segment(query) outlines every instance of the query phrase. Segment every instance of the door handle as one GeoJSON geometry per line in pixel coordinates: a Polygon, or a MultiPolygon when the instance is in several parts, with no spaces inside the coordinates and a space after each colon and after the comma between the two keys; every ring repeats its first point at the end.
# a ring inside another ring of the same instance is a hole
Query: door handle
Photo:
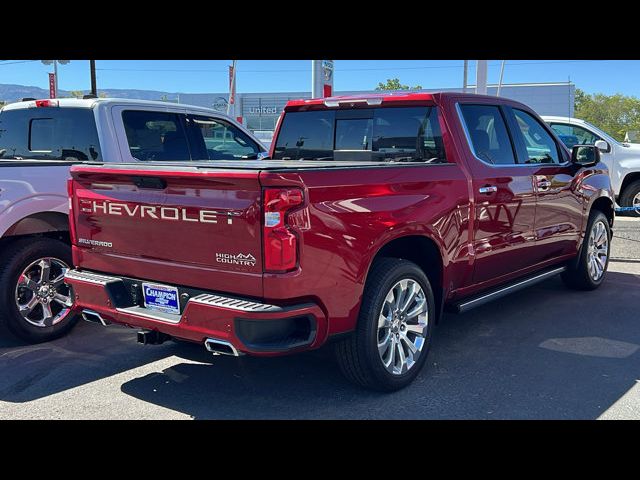
{"type": "Polygon", "coordinates": [[[496,186],[489,185],[485,185],[487,186],[480,187],[478,191],[482,194],[487,194],[496,193],[498,189],[496,186]]]}
{"type": "Polygon", "coordinates": [[[552,185],[550,181],[545,177],[539,177],[535,180],[537,180],[536,184],[539,191],[548,191],[552,185]]]}

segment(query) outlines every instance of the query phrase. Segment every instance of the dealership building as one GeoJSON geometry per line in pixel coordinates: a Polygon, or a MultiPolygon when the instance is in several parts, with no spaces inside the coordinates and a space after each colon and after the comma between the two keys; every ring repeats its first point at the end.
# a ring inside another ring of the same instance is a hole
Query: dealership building
{"type": "MultiPolygon", "coordinates": [[[[500,96],[513,99],[524,103],[534,109],[540,115],[572,116],[574,112],[575,85],[570,82],[556,83],[502,84],[500,96]]],[[[287,101],[292,99],[311,98],[310,92],[283,92],[281,93],[237,93],[235,97],[235,103],[232,116],[242,118],[242,123],[250,130],[268,132],[273,131],[278,117],[287,101]]],[[[228,93],[210,94],[191,94],[181,93],[178,98],[180,103],[202,106],[226,112],[228,103],[228,93]]],[[[360,95],[370,93],[381,93],[377,91],[336,91],[334,95],[360,95]]],[[[416,90],[420,92],[434,92],[438,91],[463,92],[463,88],[445,88],[416,90]]],[[[497,95],[497,85],[488,85],[488,95],[497,95]]],[[[474,85],[467,87],[468,92],[474,92],[474,85]]]]}

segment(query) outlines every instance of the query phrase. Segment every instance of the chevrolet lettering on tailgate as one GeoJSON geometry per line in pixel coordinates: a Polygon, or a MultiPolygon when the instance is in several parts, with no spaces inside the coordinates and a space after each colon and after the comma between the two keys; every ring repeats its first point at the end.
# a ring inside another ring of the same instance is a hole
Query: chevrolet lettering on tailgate
{"type": "MultiPolygon", "coordinates": [[[[161,220],[180,221],[202,223],[218,223],[219,212],[210,210],[197,210],[197,212],[189,214],[187,208],[133,204],[107,201],[108,200],[98,200],[80,199],[79,204],[81,213],[97,214],[97,213],[109,215],[147,218],[161,220]]],[[[223,214],[227,220],[227,224],[232,224],[232,216],[223,214]]]]}

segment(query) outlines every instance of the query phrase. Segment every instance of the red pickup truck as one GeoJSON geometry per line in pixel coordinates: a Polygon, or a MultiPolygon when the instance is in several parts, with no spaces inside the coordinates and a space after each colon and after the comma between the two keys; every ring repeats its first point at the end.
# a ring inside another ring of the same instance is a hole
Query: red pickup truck
{"type": "Polygon", "coordinates": [[[405,93],[290,101],[279,120],[268,160],[74,165],[69,186],[74,269],[65,274],[76,301],[75,307],[87,321],[135,327],[140,343],[160,343],[171,337],[199,343],[217,354],[274,356],[315,349],[333,340],[341,369],[352,381],[369,388],[388,391],[404,387],[414,379],[425,363],[434,327],[445,309],[459,313],[560,273],[568,286],[585,290],[597,288],[606,276],[614,215],[613,196],[607,172],[594,146],[575,146],[571,153],[531,108],[509,99],[453,93],[405,93]]]}

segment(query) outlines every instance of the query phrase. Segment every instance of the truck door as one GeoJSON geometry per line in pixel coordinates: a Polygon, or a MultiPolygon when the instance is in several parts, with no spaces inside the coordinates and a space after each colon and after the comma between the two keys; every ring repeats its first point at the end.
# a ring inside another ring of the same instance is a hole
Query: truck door
{"type": "Polygon", "coordinates": [[[574,170],[569,162],[569,158],[547,129],[546,125],[529,112],[515,108],[507,108],[506,111],[513,126],[518,162],[534,166],[533,173],[537,199],[537,205],[535,225],[536,247],[531,259],[532,263],[539,263],[565,255],[575,253],[578,247],[583,220],[583,201],[581,196],[572,190],[574,170]]]}
{"type": "Polygon", "coordinates": [[[476,284],[508,277],[512,274],[531,265],[530,251],[535,247],[534,231],[536,207],[532,166],[517,165],[515,144],[507,124],[506,113],[501,106],[479,101],[462,102],[457,105],[470,149],[468,162],[472,172],[472,187],[475,198],[474,241],[475,261],[474,280],[476,284]]]}

